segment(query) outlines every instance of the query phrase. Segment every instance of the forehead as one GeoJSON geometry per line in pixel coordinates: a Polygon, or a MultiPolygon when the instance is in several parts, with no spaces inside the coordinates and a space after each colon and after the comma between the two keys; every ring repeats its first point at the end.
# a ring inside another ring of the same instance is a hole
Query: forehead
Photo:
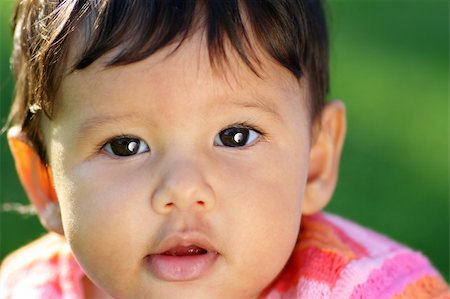
{"type": "MultiPolygon", "coordinates": [[[[78,105],[90,105],[94,103],[82,99],[101,99],[103,93],[119,94],[129,87],[133,88],[133,94],[145,93],[154,98],[168,97],[171,93],[184,92],[188,90],[192,93],[184,97],[192,105],[196,104],[195,98],[207,97],[210,104],[221,102],[233,102],[233,97],[241,100],[244,105],[250,105],[246,98],[252,97],[256,103],[267,110],[276,110],[277,99],[284,93],[293,94],[288,98],[295,99],[304,107],[307,102],[307,84],[298,79],[287,70],[271,59],[264,51],[256,50],[255,70],[248,67],[230,45],[225,45],[225,59],[212,65],[204,33],[199,31],[180,44],[172,44],[141,61],[129,64],[116,66],[107,66],[111,59],[120,48],[111,51],[101,57],[85,69],[70,72],[63,80],[59,97],[61,109],[70,109],[78,105]]],[[[69,64],[75,62],[78,50],[74,50],[69,56],[69,64]]],[[[133,103],[132,99],[121,101],[121,105],[129,105],[133,103]]],[[[171,101],[154,101],[161,105],[171,105],[171,101]]]]}

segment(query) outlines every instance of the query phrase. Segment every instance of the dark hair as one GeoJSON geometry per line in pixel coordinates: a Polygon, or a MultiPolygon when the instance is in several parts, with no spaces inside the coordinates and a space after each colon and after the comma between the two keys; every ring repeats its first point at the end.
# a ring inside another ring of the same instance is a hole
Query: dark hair
{"type": "Polygon", "coordinates": [[[121,46],[119,51],[109,62],[109,66],[123,65],[139,61],[172,43],[180,45],[188,35],[199,28],[205,29],[211,66],[226,61],[225,42],[229,42],[247,66],[255,72],[254,63],[258,61],[255,51],[255,46],[262,49],[281,65],[290,71],[298,79],[306,77],[310,94],[309,103],[311,120],[320,115],[328,88],[328,40],[325,18],[320,0],[131,0],[69,0],[63,1],[21,0],[17,5],[13,20],[14,41],[12,57],[12,66],[16,81],[16,93],[9,119],[10,123],[21,126],[44,162],[47,162],[39,120],[43,111],[50,119],[54,114],[57,91],[66,71],[85,68],[106,53],[121,46]],[[72,67],[67,65],[67,57],[76,35],[86,42],[72,67]],[[258,45],[253,45],[248,41],[250,33],[258,45]]]}

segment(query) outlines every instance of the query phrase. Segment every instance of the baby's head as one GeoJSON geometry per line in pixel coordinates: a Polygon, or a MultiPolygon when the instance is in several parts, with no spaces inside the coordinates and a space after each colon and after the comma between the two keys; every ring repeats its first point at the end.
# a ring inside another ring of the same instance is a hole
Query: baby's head
{"type": "Polygon", "coordinates": [[[345,112],[341,102],[324,103],[328,85],[328,55],[326,26],[320,2],[311,0],[271,1],[138,1],[109,0],[87,1],[29,1],[22,1],[16,10],[13,61],[18,88],[10,119],[14,126],[7,134],[20,178],[43,223],[49,230],[64,234],[78,261],[90,279],[111,295],[118,298],[187,298],[255,298],[276,278],[288,260],[297,241],[301,215],[315,213],[326,205],[334,191],[345,128],[345,112]]]}

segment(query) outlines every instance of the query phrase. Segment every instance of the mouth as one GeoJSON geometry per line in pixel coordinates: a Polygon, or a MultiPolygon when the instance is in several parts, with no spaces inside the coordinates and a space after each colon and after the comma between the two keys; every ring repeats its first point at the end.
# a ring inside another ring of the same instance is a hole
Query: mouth
{"type": "Polygon", "coordinates": [[[207,254],[208,252],[207,250],[198,246],[194,245],[189,245],[191,246],[177,246],[166,251],[160,254],[166,256],[180,257],[187,256],[191,256],[207,254]]]}
{"type": "Polygon", "coordinates": [[[220,254],[212,248],[207,242],[201,241],[198,243],[190,243],[186,240],[181,241],[177,238],[174,240],[165,242],[166,245],[158,253],[146,255],[146,263],[149,270],[153,275],[161,280],[168,281],[186,281],[198,279],[206,275],[214,266],[220,254]]]}

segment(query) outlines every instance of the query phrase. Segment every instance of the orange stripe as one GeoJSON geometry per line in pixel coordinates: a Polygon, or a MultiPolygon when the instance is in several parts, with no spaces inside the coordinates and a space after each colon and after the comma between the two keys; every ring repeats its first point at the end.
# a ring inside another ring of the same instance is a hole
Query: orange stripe
{"type": "Polygon", "coordinates": [[[449,288],[445,282],[439,277],[433,276],[426,276],[421,278],[413,284],[408,285],[402,293],[393,297],[393,299],[408,299],[412,298],[419,299],[450,299],[450,292],[449,288]]]}
{"type": "Polygon", "coordinates": [[[357,258],[357,255],[351,247],[347,244],[337,235],[335,230],[332,225],[325,222],[326,220],[318,215],[313,216],[304,216],[302,219],[299,241],[295,250],[303,250],[307,248],[314,247],[319,248],[323,251],[331,252],[340,255],[348,261],[357,258]]]}

